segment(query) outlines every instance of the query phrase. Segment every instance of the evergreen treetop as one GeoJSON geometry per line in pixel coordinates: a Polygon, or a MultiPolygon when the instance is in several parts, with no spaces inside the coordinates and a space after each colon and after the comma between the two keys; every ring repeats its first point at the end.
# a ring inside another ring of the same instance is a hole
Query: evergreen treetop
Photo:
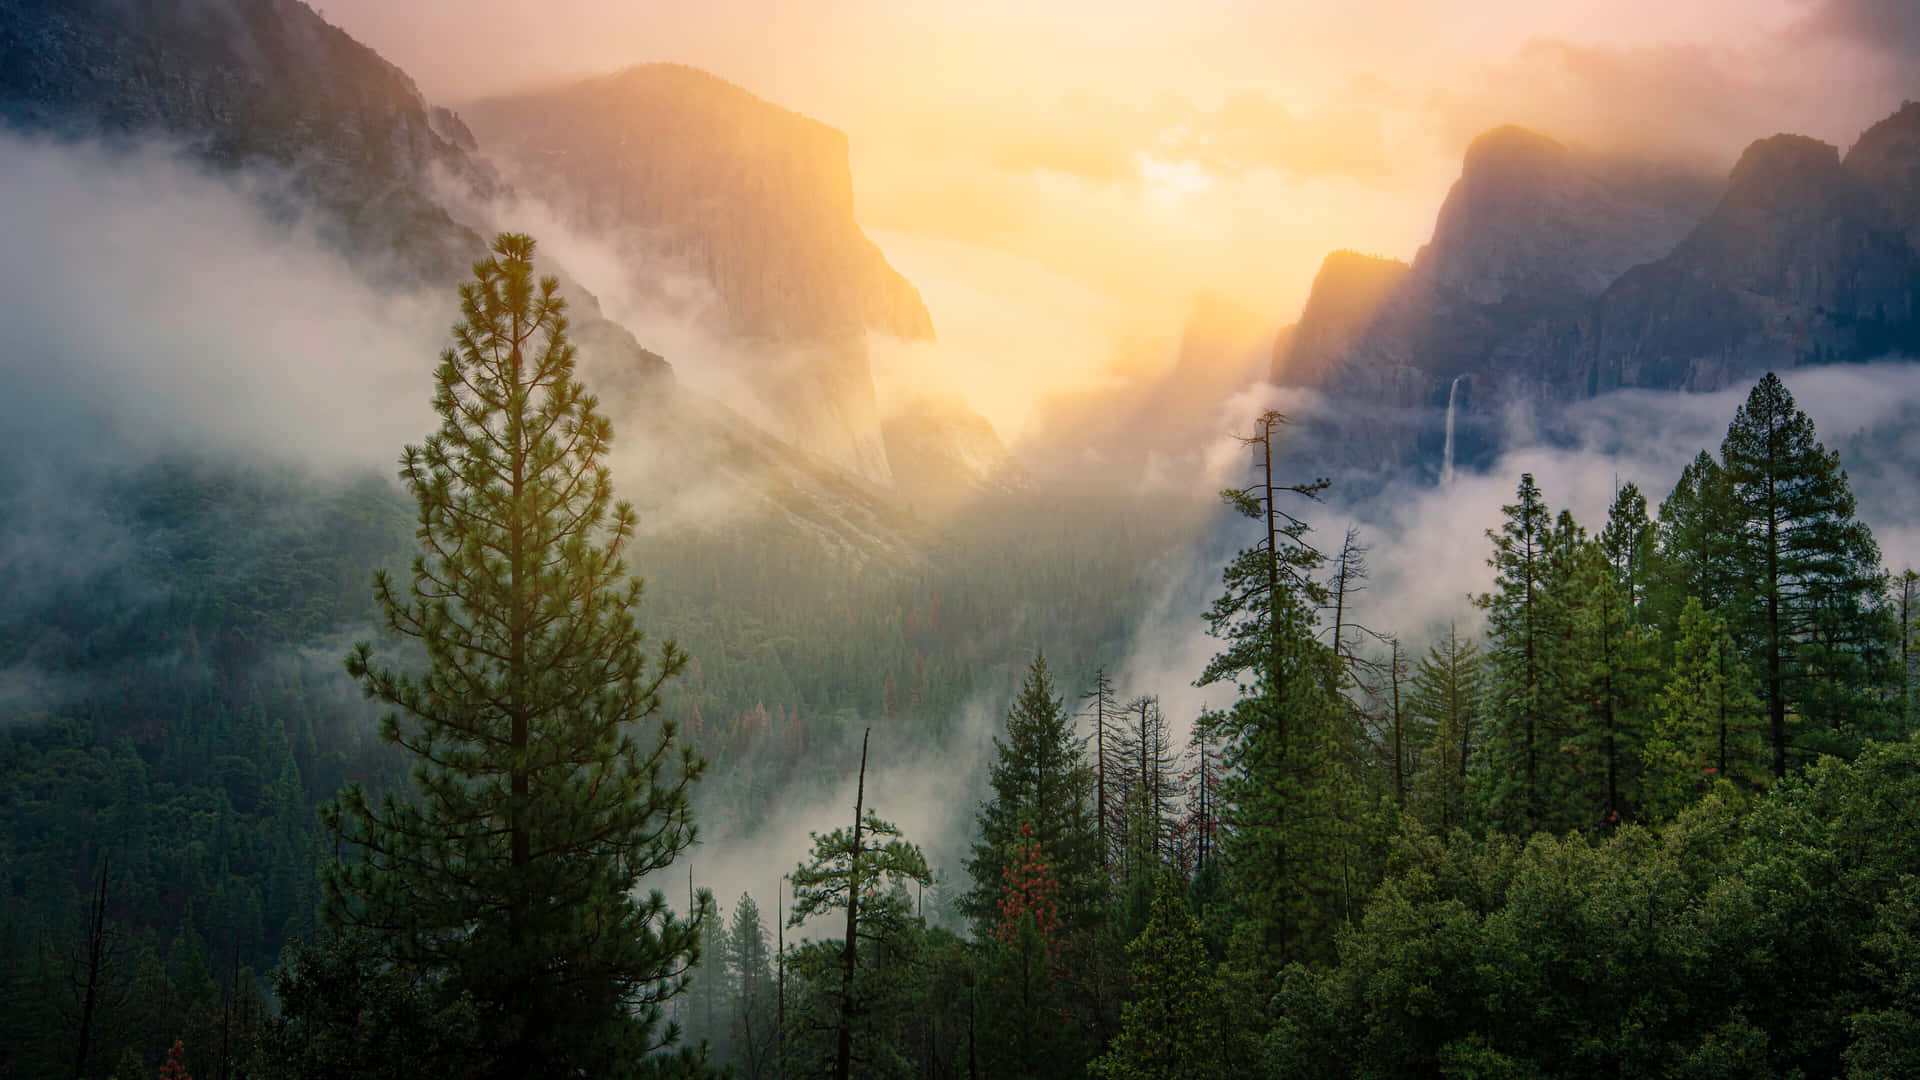
{"type": "Polygon", "coordinates": [[[381,571],[374,589],[388,629],[421,643],[427,667],[416,674],[387,668],[363,642],[346,659],[367,694],[392,706],[380,735],[415,758],[413,799],[350,787],[324,813],[348,856],[326,873],[328,917],[373,931],[401,966],[442,976],[449,992],[469,994],[480,1012],[489,1075],[628,1074],[677,1034],[661,1024],[661,1003],[677,993],[696,946],[696,923],[671,912],[660,892],[636,896],[637,882],[668,864],[694,840],[687,790],[705,768],[659,713],[659,689],[685,662],[670,641],[652,663],[633,613],[643,592],[622,558],[637,521],[629,504],[616,502],[605,463],[612,427],[574,373],[575,355],[556,278],[534,279],[532,239],[503,234],[460,290],[462,318],[435,373],[439,430],[403,453],[401,475],[417,502],[417,553],[406,588],[381,571]]]}

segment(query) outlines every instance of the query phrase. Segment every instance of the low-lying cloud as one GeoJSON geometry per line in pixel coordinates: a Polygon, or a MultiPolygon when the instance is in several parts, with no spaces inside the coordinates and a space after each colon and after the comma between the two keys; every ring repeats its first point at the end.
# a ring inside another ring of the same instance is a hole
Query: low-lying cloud
{"type": "MultiPolygon", "coordinates": [[[[1702,449],[1715,454],[1750,386],[1706,394],[1623,391],[1576,404],[1542,425],[1548,442],[1529,440],[1505,450],[1484,470],[1461,468],[1449,486],[1405,479],[1357,500],[1334,487],[1319,506],[1295,505],[1314,525],[1313,539],[1323,551],[1336,552],[1346,525],[1357,525],[1372,575],[1366,590],[1350,604],[1351,618],[1374,631],[1400,636],[1417,654],[1454,623],[1466,635],[1479,636],[1483,619],[1469,597],[1492,589],[1487,530],[1499,528],[1522,473],[1533,473],[1551,510],[1569,509],[1590,534],[1599,530],[1620,484],[1635,482],[1656,512],[1685,467],[1702,449]]],[[[1858,516],[1873,528],[1885,565],[1895,571],[1920,564],[1920,438],[1906,420],[1920,410],[1920,363],[1889,361],[1870,365],[1803,369],[1782,375],[1799,406],[1814,420],[1823,444],[1840,452],[1858,500],[1858,516]]],[[[1188,723],[1204,701],[1220,706],[1225,688],[1188,688],[1220,644],[1207,636],[1199,613],[1219,589],[1219,571],[1231,549],[1257,539],[1239,521],[1223,516],[1211,537],[1197,545],[1185,572],[1170,582],[1140,627],[1122,670],[1136,673],[1131,681],[1162,693],[1176,722],[1188,723]]],[[[1239,400],[1243,428],[1265,407],[1303,411],[1321,406],[1307,398],[1250,393],[1239,400]]],[[[1222,442],[1212,455],[1236,481],[1250,475],[1245,451],[1222,442]]]]}
{"type": "Polygon", "coordinates": [[[16,453],[51,438],[61,452],[89,455],[207,453],[244,461],[324,467],[390,468],[402,445],[429,430],[432,367],[452,308],[445,298],[377,291],[301,224],[271,221],[259,197],[270,179],[212,176],[164,145],[121,148],[39,142],[0,134],[0,227],[8,237],[9,258],[0,264],[0,318],[10,333],[0,370],[11,391],[0,398],[0,426],[16,453]]]}

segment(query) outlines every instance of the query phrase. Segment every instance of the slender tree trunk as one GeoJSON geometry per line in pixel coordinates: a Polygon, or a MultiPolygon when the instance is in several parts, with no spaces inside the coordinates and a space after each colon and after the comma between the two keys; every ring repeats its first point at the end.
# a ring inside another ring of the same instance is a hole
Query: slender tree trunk
{"type": "Polygon", "coordinates": [[[103,852],[101,868],[93,901],[89,906],[86,945],[86,960],[81,1019],[77,1039],[75,1074],[76,1080],[84,1079],[92,1037],[92,1030],[105,956],[105,916],[111,855],[103,852]]]}
{"type": "Polygon", "coordinates": [[[1406,799],[1405,769],[1404,721],[1401,701],[1400,686],[1402,666],[1400,641],[1396,638],[1392,642],[1392,652],[1390,660],[1390,679],[1392,702],[1393,783],[1396,807],[1404,807],[1406,799]]]}
{"type": "MultiPolygon", "coordinates": [[[[785,963],[784,940],[783,888],[776,888],[776,937],[777,947],[776,1020],[777,1024],[776,1041],[776,1054],[779,1070],[783,1080],[788,1074],[787,1061],[785,1051],[785,963]]],[[[787,880],[783,875],[782,882],[787,880]]]]}
{"type": "MultiPolygon", "coordinates": [[[[527,394],[522,378],[521,323],[517,311],[513,318],[510,369],[505,373],[510,380],[506,435],[510,438],[512,510],[510,525],[509,674],[509,861],[512,868],[508,917],[508,940],[517,957],[524,953],[532,912],[528,866],[532,858],[529,826],[530,782],[527,764],[530,735],[529,711],[525,696],[528,688],[527,627],[525,612],[526,510],[524,506],[527,460],[525,417],[527,394]]],[[[504,995],[510,1018],[519,1028],[505,1062],[509,1074],[535,1072],[530,1055],[537,1035],[527,1024],[531,1005],[518,981],[504,995]]]]}
{"type": "MultiPolygon", "coordinates": [[[[1619,795],[1619,760],[1617,742],[1617,719],[1614,671],[1618,655],[1611,637],[1611,626],[1602,624],[1603,661],[1605,665],[1604,696],[1604,736],[1607,760],[1607,821],[1610,828],[1621,821],[1621,809],[1619,795]]],[[[1612,606],[1609,598],[1606,606],[1612,606]]]]}
{"type": "Polygon", "coordinates": [[[1108,811],[1106,791],[1106,777],[1108,701],[1111,691],[1103,667],[1096,671],[1096,690],[1097,828],[1102,870],[1107,870],[1110,862],[1110,850],[1108,832],[1108,811]]]}
{"type": "MultiPolygon", "coordinates": [[[[1784,685],[1781,644],[1779,577],[1778,513],[1774,501],[1774,471],[1770,459],[1767,487],[1767,596],[1769,652],[1768,659],[1768,688],[1774,776],[1783,779],[1787,769],[1784,685]]],[[[1774,438],[1770,432],[1768,443],[1771,460],[1774,438]]]]}
{"type": "Polygon", "coordinates": [[[857,923],[860,892],[860,865],[862,850],[862,818],[864,807],[864,776],[870,727],[864,734],[858,781],[849,873],[846,933],[842,956],[843,962],[843,980],[840,1023],[837,1041],[835,1077],[839,1080],[848,1080],[850,1075],[853,996],[857,956],[857,923]]]}
{"type": "Polygon", "coordinates": [[[1537,797],[1536,713],[1541,693],[1535,639],[1537,614],[1534,596],[1535,570],[1532,529],[1530,525],[1526,542],[1526,577],[1524,599],[1526,610],[1526,640],[1524,644],[1527,685],[1525,689],[1525,764],[1526,792],[1525,799],[1526,825],[1530,828],[1537,826],[1539,818],[1539,801],[1537,797]]]}

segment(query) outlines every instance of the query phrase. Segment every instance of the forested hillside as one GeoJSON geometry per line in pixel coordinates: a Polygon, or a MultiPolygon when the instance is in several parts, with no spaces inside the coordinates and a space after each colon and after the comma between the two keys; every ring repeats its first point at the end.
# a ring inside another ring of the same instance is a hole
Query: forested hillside
{"type": "MultiPolygon", "coordinates": [[[[792,892],[642,903],[652,960],[632,974],[639,1043],[569,1021],[608,1070],[733,1068],[739,1075],[1455,1075],[1895,1076],[1915,1064],[1909,886],[1920,852],[1903,810],[1916,776],[1916,576],[1886,570],[1838,461],[1778,379],[1769,375],[1661,500],[1624,481],[1604,522],[1583,525],[1524,474],[1489,545],[1483,633],[1414,644],[1354,618],[1368,554],[1351,535],[1332,545],[1306,522],[1326,485],[1290,482],[1270,465],[1290,428],[1272,412],[1253,431],[1248,485],[1225,494],[1261,541],[1228,561],[1206,620],[1220,649],[1199,679],[1227,702],[1197,717],[1170,716],[1152,688],[1114,685],[1182,514],[1110,515],[1112,506],[1007,502],[955,529],[924,563],[878,575],[818,563],[817,549],[744,530],[623,541],[651,584],[640,607],[649,641],[673,640],[641,725],[686,756],[680,808],[644,871],[765,843],[740,825],[856,790],[851,820],[819,819],[812,850],[781,851],[792,892]],[[940,867],[870,799],[869,757],[956,746],[966,705],[1011,682],[966,859],[940,867]],[[703,818],[735,824],[693,847],[703,818]]],[[[406,779],[444,774],[450,742],[418,741],[447,705],[354,652],[347,667],[411,720],[379,726],[334,660],[366,625],[364,573],[384,566],[389,597],[408,560],[407,505],[386,485],[156,465],[101,501],[142,541],[112,589],[44,590],[8,634],[8,668],[63,687],[57,711],[16,716],[4,733],[5,988],[13,1074],[140,1075],[171,1055],[187,1070],[224,1077],[544,1070],[542,1017],[489,996],[513,985],[476,977],[513,953],[405,951],[366,905],[419,894],[378,829],[445,845],[458,818],[392,810],[462,791],[406,779]],[[489,1016],[514,1016],[525,1043],[497,1043],[489,1016]]],[[[437,681],[451,648],[431,603],[387,610],[426,650],[383,638],[378,652],[437,681]]],[[[411,470],[431,583],[452,522],[427,474],[411,470]]]]}

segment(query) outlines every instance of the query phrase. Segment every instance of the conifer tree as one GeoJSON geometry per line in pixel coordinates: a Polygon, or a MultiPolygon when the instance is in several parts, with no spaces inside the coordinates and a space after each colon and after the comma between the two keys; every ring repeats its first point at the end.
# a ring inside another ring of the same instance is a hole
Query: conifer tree
{"type": "Polygon", "coordinates": [[[1113,684],[1105,668],[1096,669],[1093,687],[1080,697],[1092,703],[1087,709],[1094,728],[1090,741],[1094,751],[1094,812],[1102,872],[1111,866],[1112,853],[1110,820],[1112,809],[1109,803],[1109,761],[1117,745],[1118,713],[1113,684]]]}
{"type": "Polygon", "coordinates": [[[1892,580],[1894,620],[1898,655],[1897,678],[1902,720],[1908,732],[1920,725],[1920,572],[1909,568],[1892,580]]]}
{"type": "Polygon", "coordinates": [[[767,1080],[777,1074],[776,988],[765,930],[757,905],[750,894],[743,893],[735,907],[722,968],[728,983],[731,1014],[729,1019],[733,1066],[742,1080],[767,1080]]]}
{"type": "Polygon", "coordinates": [[[1756,385],[1730,427],[1720,452],[1732,509],[1730,564],[1735,584],[1730,624],[1754,668],[1767,709],[1774,775],[1784,777],[1795,749],[1796,733],[1789,729],[1789,714],[1798,719],[1800,752],[1845,750],[1863,734],[1887,657],[1885,616],[1877,607],[1886,590],[1878,549],[1867,526],[1854,518],[1855,502],[1837,455],[1816,440],[1814,426],[1776,375],[1769,373],[1756,385]]]}
{"type": "Polygon", "coordinates": [[[1734,602],[1737,570],[1732,561],[1736,532],[1731,488],[1719,463],[1704,449],[1685,467],[1673,491],[1661,505],[1648,597],[1652,620],[1670,642],[1678,632],[1679,618],[1688,598],[1697,598],[1705,609],[1712,612],[1734,602]]]}
{"type": "Polygon", "coordinates": [[[1524,834],[1542,826],[1547,819],[1549,774],[1555,755],[1557,724],[1555,670],[1563,640],[1556,596],[1552,593],[1555,575],[1555,527],[1531,473],[1522,475],[1514,503],[1502,507],[1507,519],[1498,531],[1487,531],[1495,550],[1488,563],[1496,572],[1496,590],[1475,599],[1487,611],[1490,661],[1487,808],[1490,823],[1502,830],[1524,834]]]}
{"type": "Polygon", "coordinates": [[[407,588],[379,572],[375,592],[389,629],[421,643],[428,667],[414,675],[378,665],[364,642],[346,660],[368,695],[394,707],[381,724],[381,738],[414,756],[414,799],[348,787],[324,815],[351,857],[327,871],[327,910],[332,921],[372,930],[398,963],[471,998],[480,1012],[487,1075],[632,1075],[677,1035],[660,1017],[696,952],[696,926],[671,912],[662,894],[635,896],[638,880],[667,866],[694,838],[687,791],[704,767],[659,714],[659,689],[685,662],[671,642],[651,665],[633,613],[643,591],[622,558],[637,521],[630,505],[615,502],[606,464],[612,427],[574,374],[575,353],[556,278],[534,279],[532,239],[502,234],[460,290],[462,318],[435,374],[439,430],[403,453],[401,474],[418,504],[417,553],[407,588]]]}
{"type": "Polygon", "coordinates": [[[1416,667],[1411,680],[1410,703],[1413,713],[1426,719],[1429,738],[1414,782],[1422,821],[1443,832],[1468,825],[1470,811],[1468,777],[1483,739],[1478,721],[1484,669],[1481,654],[1471,641],[1461,637],[1451,623],[1446,637],[1432,646],[1416,667]]]}
{"type": "Polygon", "coordinates": [[[1352,854],[1358,793],[1355,765],[1361,739],[1350,704],[1340,691],[1344,676],[1339,656],[1315,635],[1316,612],[1328,597],[1315,575],[1324,559],[1308,540],[1309,524],[1278,505],[1282,495],[1316,498],[1325,482],[1287,486],[1274,480],[1273,441],[1284,416],[1268,412],[1246,444],[1254,450],[1259,477],[1247,487],[1222,492],[1224,501],[1261,526],[1261,539],[1235,557],[1222,572],[1224,590],[1207,611],[1208,631],[1225,642],[1196,684],[1229,683],[1239,695],[1231,707],[1202,718],[1220,747],[1223,766],[1221,856],[1239,917],[1251,923],[1251,947],[1266,970],[1331,950],[1333,929],[1359,900],[1352,854]]]}
{"type": "Polygon", "coordinates": [[[1604,532],[1601,539],[1577,545],[1575,577],[1566,586],[1573,604],[1564,657],[1568,670],[1568,699],[1562,709],[1577,726],[1565,746],[1575,756],[1575,800],[1569,821],[1572,825],[1612,827],[1629,820],[1639,799],[1642,746],[1646,733],[1645,704],[1651,692],[1656,667],[1651,637],[1639,623],[1632,601],[1632,578],[1623,576],[1623,562],[1614,559],[1604,532]]]}
{"type": "Polygon", "coordinates": [[[1157,881],[1146,929],[1128,946],[1133,997],[1123,1007],[1121,1029],[1104,1055],[1089,1065],[1089,1074],[1101,1080],[1161,1080],[1222,1075],[1225,1035],[1216,983],[1196,921],[1168,876],[1157,881]]]}
{"type": "Polygon", "coordinates": [[[843,942],[828,949],[822,942],[803,950],[802,976],[814,990],[814,1005],[796,1017],[802,1026],[795,1034],[831,1034],[830,1050],[824,1042],[795,1058],[799,1075],[821,1075],[847,1080],[857,1067],[864,1076],[895,1069],[900,1059],[892,1034],[900,1025],[900,968],[907,962],[919,927],[903,891],[906,882],[931,883],[932,877],[920,848],[903,839],[900,830],[865,806],[864,785],[867,745],[864,737],[853,826],[813,835],[813,855],[790,875],[794,901],[786,926],[797,927],[814,915],[845,911],[843,942]],[[883,882],[894,888],[882,894],[883,882]]]}
{"type": "Polygon", "coordinates": [[[982,927],[991,926],[998,917],[1007,861],[1013,848],[1030,840],[1039,846],[1061,888],[1069,919],[1082,924],[1094,909],[1100,875],[1099,831],[1092,816],[1095,776],[1087,761],[1083,741],[1055,688],[1043,654],[1035,655],[1016,699],[1007,712],[1004,738],[994,737],[994,759],[988,770],[992,796],[981,805],[978,817],[979,836],[966,867],[975,884],[962,900],[962,911],[982,927]]]}
{"type": "Polygon", "coordinates": [[[1033,827],[1027,824],[1003,868],[1005,880],[996,921],[985,943],[984,976],[994,1007],[982,1018],[983,1058],[988,1076],[1038,1079],[1077,1073],[1084,1060],[1077,1036],[1079,1026],[1069,1008],[1066,991],[1068,953],[1059,882],[1033,827]]]}
{"type": "Polygon", "coordinates": [[[699,929],[699,965],[690,975],[688,990],[679,1000],[679,1014],[682,1019],[683,1040],[690,1045],[704,1044],[710,1060],[723,1063],[732,1059],[731,982],[725,965],[732,946],[724,912],[715,906],[701,922],[699,929]]]}
{"type": "Polygon", "coordinates": [[[1610,508],[1607,522],[1600,535],[1599,542],[1613,570],[1613,577],[1624,591],[1627,604],[1638,621],[1641,606],[1646,599],[1657,549],[1657,529],[1648,516],[1647,500],[1636,484],[1629,482],[1620,487],[1610,508]]]}
{"type": "Polygon", "coordinates": [[[1760,705],[1749,688],[1745,671],[1723,618],[1707,611],[1697,598],[1690,598],[1683,611],[1671,677],[1655,698],[1653,728],[1644,751],[1648,774],[1647,794],[1650,812],[1659,820],[1672,817],[1721,780],[1749,790],[1766,785],[1769,776],[1760,705]]]}

